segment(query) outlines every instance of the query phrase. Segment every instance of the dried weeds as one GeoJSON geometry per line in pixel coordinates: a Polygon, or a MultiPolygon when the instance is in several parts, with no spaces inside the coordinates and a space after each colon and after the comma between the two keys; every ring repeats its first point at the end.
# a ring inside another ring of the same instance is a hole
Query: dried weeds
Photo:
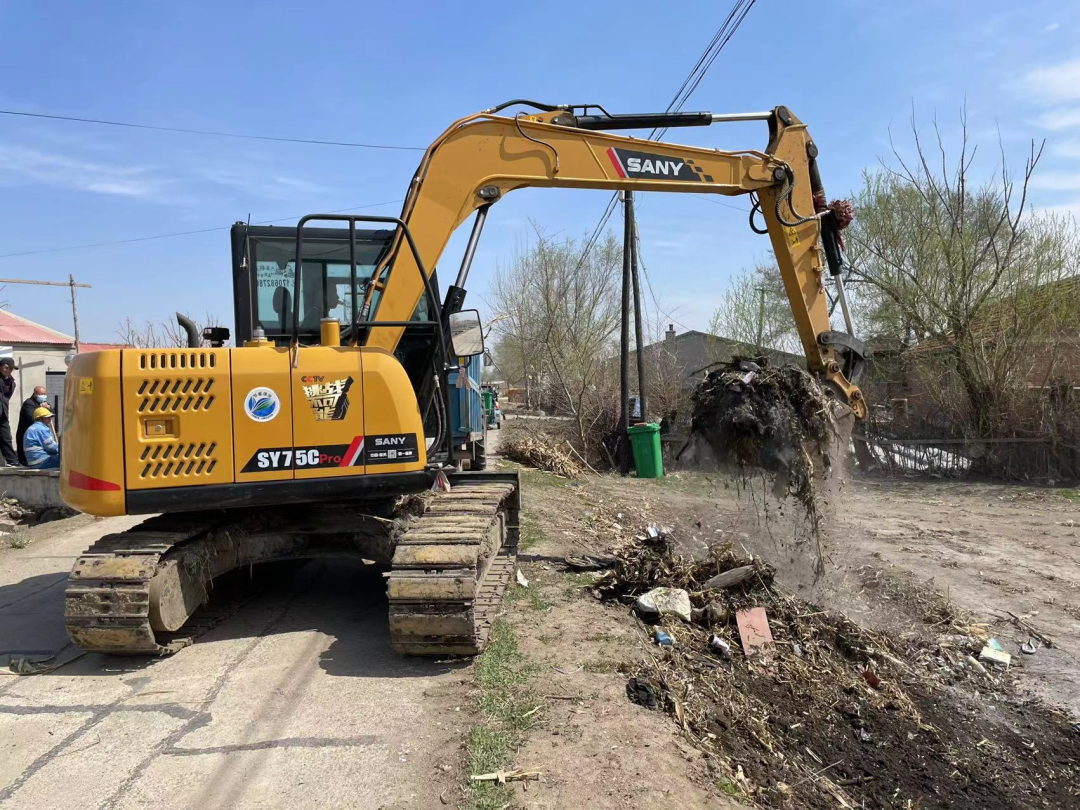
{"type": "Polygon", "coordinates": [[[704,753],[715,778],[746,799],[767,807],[1002,807],[1069,806],[1080,794],[1080,737],[1062,717],[1040,706],[1011,704],[1012,675],[972,666],[968,659],[981,643],[982,627],[960,628],[954,615],[943,625],[956,632],[936,640],[891,636],[867,630],[841,614],[829,612],[780,591],[773,583],[771,565],[738,554],[728,545],[715,547],[704,560],[682,559],[666,538],[635,543],[621,551],[616,567],[599,578],[594,589],[602,598],[628,603],[645,590],[661,586],[680,587],[689,591],[695,618],[689,625],[667,617],[663,626],[675,640],[673,649],[656,648],[631,675],[655,688],[661,706],[704,753]],[[775,642],[746,656],[739,647],[735,612],[751,605],[766,609],[775,642]],[[756,575],[730,589],[706,591],[704,584],[717,573],[752,564],[756,575]],[[711,633],[730,641],[731,655],[727,660],[709,650],[711,633]],[[995,701],[995,722],[981,715],[982,703],[995,701]]]}
{"type": "Polygon", "coordinates": [[[512,438],[503,444],[503,452],[508,458],[519,463],[568,478],[578,478],[584,475],[584,468],[570,455],[561,448],[561,441],[542,434],[512,438]]]}

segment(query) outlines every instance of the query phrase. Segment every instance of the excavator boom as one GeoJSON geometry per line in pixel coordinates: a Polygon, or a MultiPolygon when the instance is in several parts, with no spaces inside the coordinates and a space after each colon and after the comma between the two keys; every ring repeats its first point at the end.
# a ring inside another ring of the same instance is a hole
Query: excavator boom
{"type": "MultiPolygon", "coordinates": [[[[805,125],[782,106],[768,112],[741,114],[684,113],[611,115],[596,107],[569,108],[515,101],[456,121],[427,149],[410,186],[401,217],[410,229],[425,267],[434,269],[453,231],[477,211],[480,226],[489,208],[508,192],[524,187],[554,187],[756,196],[780,270],[809,369],[823,379],[862,418],[866,407],[856,382],[866,347],[850,333],[832,330],[825,284],[826,270],[833,275],[844,307],[838,225],[834,212],[814,202],[825,198],[816,161],[818,151],[805,125]],[[694,126],[759,119],[768,123],[769,139],[764,150],[726,151],[638,139],[605,131],[649,127],[694,126]],[[508,106],[522,103],[542,108],[536,112],[509,117],[495,114],[508,106]]],[[[383,294],[372,321],[406,321],[424,290],[412,255],[399,244],[389,251],[367,291],[365,312],[377,291],[383,294]]],[[[400,325],[371,328],[364,344],[393,351],[402,333],[400,325]]],[[[462,278],[448,296],[448,305],[460,307],[464,294],[462,278]]],[[[466,262],[470,261],[476,239],[470,239],[466,262]]]]}

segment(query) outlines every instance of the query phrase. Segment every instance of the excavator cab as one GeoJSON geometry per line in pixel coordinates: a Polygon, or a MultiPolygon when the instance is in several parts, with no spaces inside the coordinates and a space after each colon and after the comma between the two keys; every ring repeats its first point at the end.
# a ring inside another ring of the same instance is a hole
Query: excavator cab
{"type": "MultiPolygon", "coordinates": [[[[298,312],[296,340],[300,347],[320,345],[324,321],[337,321],[341,345],[363,344],[378,314],[382,289],[371,290],[365,326],[359,315],[376,267],[387,259],[395,243],[396,228],[357,228],[364,218],[352,219],[352,241],[349,227],[301,227],[251,226],[239,221],[231,229],[233,268],[234,311],[237,343],[243,345],[260,329],[262,338],[284,348],[292,342],[294,309],[298,312]],[[298,235],[303,253],[300,275],[295,272],[298,235]],[[351,252],[355,255],[356,293],[354,297],[351,252]],[[357,308],[357,326],[353,324],[354,301],[357,308]]],[[[426,443],[429,448],[439,438],[444,406],[449,404],[450,459],[475,471],[486,467],[485,434],[478,391],[481,361],[461,346],[450,346],[452,359],[448,369],[449,398],[434,399],[441,374],[439,345],[434,332],[440,322],[440,310],[425,287],[393,353],[408,375],[421,407],[426,443]]],[[[453,332],[454,322],[466,316],[448,312],[446,326],[459,343],[463,334],[453,332]]],[[[437,274],[432,274],[431,289],[438,290],[437,274]]]]}

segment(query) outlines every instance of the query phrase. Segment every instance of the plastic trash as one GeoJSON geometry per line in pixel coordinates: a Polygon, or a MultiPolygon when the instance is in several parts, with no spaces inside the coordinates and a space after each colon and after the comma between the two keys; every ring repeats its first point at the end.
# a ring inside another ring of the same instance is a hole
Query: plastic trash
{"type": "Polygon", "coordinates": [[[674,640],[672,636],[665,631],[659,628],[657,628],[654,633],[655,642],[662,647],[674,647],[674,640]]]}
{"type": "Polygon", "coordinates": [[[658,701],[658,691],[654,685],[646,680],[637,678],[630,678],[627,684],[626,689],[627,696],[631,701],[648,709],[657,709],[659,704],[658,701]]]}
{"type": "Polygon", "coordinates": [[[634,606],[643,618],[655,618],[666,615],[674,615],[687,622],[691,621],[692,608],[688,592],[682,589],[664,588],[656,588],[638,597],[634,606]]]}
{"type": "Polygon", "coordinates": [[[1009,668],[1011,661],[1011,655],[1003,650],[996,649],[988,644],[980,650],[979,660],[993,663],[1009,668]]]}
{"type": "Polygon", "coordinates": [[[729,642],[715,634],[711,634],[708,639],[708,645],[710,649],[718,654],[723,659],[728,661],[731,657],[731,646],[729,642]]]}

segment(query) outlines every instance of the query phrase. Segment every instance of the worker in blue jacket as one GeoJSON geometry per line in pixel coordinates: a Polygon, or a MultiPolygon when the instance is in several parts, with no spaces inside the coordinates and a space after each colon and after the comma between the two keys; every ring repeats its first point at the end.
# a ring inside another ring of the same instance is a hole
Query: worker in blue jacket
{"type": "Polygon", "coordinates": [[[27,430],[23,438],[23,449],[28,465],[31,469],[51,469],[59,467],[59,446],[52,426],[53,414],[47,407],[39,407],[33,412],[34,422],[27,430]]]}

